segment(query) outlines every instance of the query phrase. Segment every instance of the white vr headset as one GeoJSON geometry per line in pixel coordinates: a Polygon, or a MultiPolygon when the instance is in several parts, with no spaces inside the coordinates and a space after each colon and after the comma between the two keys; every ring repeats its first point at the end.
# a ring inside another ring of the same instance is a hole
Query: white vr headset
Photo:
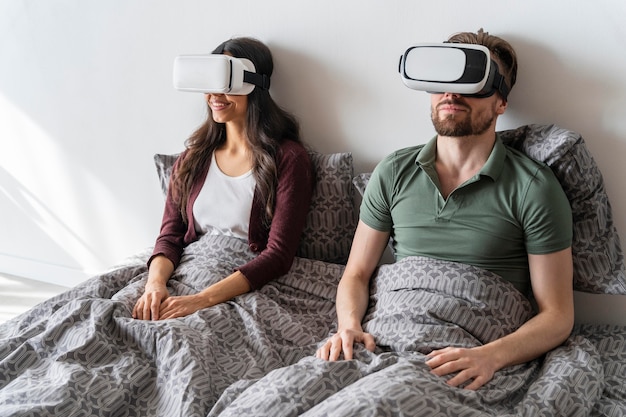
{"type": "Polygon", "coordinates": [[[255,66],[250,60],[243,58],[235,58],[227,55],[217,54],[206,54],[204,55],[184,55],[176,57],[174,61],[173,78],[174,87],[180,91],[236,95],[248,95],[254,90],[255,86],[268,90],[271,82],[268,76],[256,73],[255,66]]]}
{"type": "Polygon", "coordinates": [[[414,45],[407,49],[400,59],[399,70],[404,83],[408,88],[435,93],[457,93],[465,96],[482,98],[492,96],[497,90],[506,101],[509,92],[509,88],[499,70],[497,64],[491,59],[489,49],[482,45],[453,43],[425,43],[414,45]]]}

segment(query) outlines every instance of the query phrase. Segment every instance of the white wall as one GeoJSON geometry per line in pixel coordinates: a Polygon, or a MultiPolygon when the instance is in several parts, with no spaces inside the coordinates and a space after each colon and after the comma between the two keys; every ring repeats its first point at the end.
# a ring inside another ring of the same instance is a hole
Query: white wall
{"type": "Polygon", "coordinates": [[[403,87],[397,72],[398,57],[412,42],[443,41],[450,33],[482,28],[507,39],[517,48],[520,62],[519,80],[510,97],[509,111],[499,121],[500,130],[529,123],[555,123],[582,133],[604,173],[619,232],[626,237],[626,193],[620,192],[626,172],[626,56],[624,52],[626,4],[623,0],[572,1],[568,0],[487,1],[345,0],[288,1],[134,0],[0,0],[0,271],[71,285],[152,244],[158,232],[163,202],[152,160],[153,153],[181,151],[185,139],[204,118],[204,104],[201,95],[175,92],[171,82],[172,59],[179,54],[208,52],[223,40],[235,35],[252,35],[267,43],[274,52],[276,68],[272,90],[277,101],[300,117],[304,139],[320,152],[353,151],[358,172],[370,170],[384,155],[400,147],[424,142],[432,136],[427,95],[403,87]]]}

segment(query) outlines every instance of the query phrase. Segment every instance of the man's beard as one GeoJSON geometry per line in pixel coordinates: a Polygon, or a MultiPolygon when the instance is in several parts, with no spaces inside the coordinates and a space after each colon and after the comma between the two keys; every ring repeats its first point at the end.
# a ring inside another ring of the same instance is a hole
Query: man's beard
{"type": "Polygon", "coordinates": [[[442,119],[438,117],[436,107],[431,110],[431,120],[438,135],[452,137],[462,137],[476,135],[480,135],[486,132],[495,120],[495,111],[488,113],[478,114],[475,121],[470,108],[459,102],[452,100],[439,104],[448,104],[461,105],[469,110],[459,121],[456,115],[449,115],[442,119]]]}

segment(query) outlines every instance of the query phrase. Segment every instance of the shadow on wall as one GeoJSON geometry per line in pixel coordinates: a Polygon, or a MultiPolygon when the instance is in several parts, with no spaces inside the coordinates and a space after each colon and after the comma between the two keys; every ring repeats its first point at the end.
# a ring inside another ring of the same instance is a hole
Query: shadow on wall
{"type": "Polygon", "coordinates": [[[606,69],[605,63],[582,60],[578,66],[567,66],[560,60],[556,52],[547,48],[542,44],[532,43],[525,39],[507,35],[503,37],[511,42],[517,51],[519,67],[517,83],[511,95],[511,105],[507,111],[508,115],[517,120],[523,120],[529,123],[549,124],[553,123],[581,133],[595,153],[602,154],[601,149],[606,153],[600,159],[613,158],[617,155],[624,155],[626,138],[619,138],[618,129],[611,129],[611,123],[620,123],[621,119],[608,114],[615,107],[611,104],[621,103],[619,107],[623,110],[624,98],[620,96],[621,92],[611,86],[623,86],[623,79],[617,79],[617,75],[611,75],[606,69]]]}
{"type": "Polygon", "coordinates": [[[80,263],[72,253],[71,248],[79,247],[96,255],[89,245],[76,234],[35,195],[26,188],[4,168],[0,167],[0,228],[2,232],[0,239],[0,256],[34,259],[67,268],[82,269],[80,263]],[[32,241],[32,236],[38,236],[37,241],[32,241]]]}
{"type": "Polygon", "coordinates": [[[373,99],[368,94],[368,89],[360,88],[354,77],[344,71],[340,66],[333,68],[329,66],[332,60],[317,60],[313,57],[274,43],[267,42],[272,52],[275,67],[272,79],[272,95],[276,102],[299,119],[304,141],[315,150],[327,152],[338,152],[347,151],[348,143],[346,139],[350,133],[347,128],[349,124],[350,106],[353,110],[357,104],[373,99]],[[334,97],[341,97],[340,101],[334,97]]]}

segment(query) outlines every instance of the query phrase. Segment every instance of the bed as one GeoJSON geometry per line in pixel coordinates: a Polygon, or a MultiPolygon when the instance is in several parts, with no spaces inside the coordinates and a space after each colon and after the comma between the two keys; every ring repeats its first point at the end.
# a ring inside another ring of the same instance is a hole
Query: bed
{"type": "MultiPolygon", "coordinates": [[[[424,353],[443,345],[475,346],[514,330],[533,314],[532,303],[492,273],[466,265],[418,257],[379,266],[373,278],[364,327],[375,335],[379,344],[374,354],[358,347],[355,360],[329,363],[313,357],[318,345],[335,330],[335,297],[356,222],[355,190],[363,191],[369,174],[354,175],[350,153],[326,155],[311,152],[318,179],[304,235],[291,271],[257,291],[183,318],[152,323],[130,319],[132,306],[143,290],[149,249],[133,255],[124,262],[0,325],[0,416],[353,416],[518,415],[541,416],[626,416],[626,325],[577,324],[567,342],[538,360],[499,371],[491,382],[476,392],[448,387],[441,378],[433,377],[424,364],[424,353]]],[[[574,217],[575,290],[596,294],[626,294],[626,282],[622,252],[601,174],[579,134],[551,125],[530,125],[501,132],[504,141],[552,167],[570,200],[574,217]]],[[[206,236],[186,248],[182,261],[168,285],[173,294],[193,293],[226,275],[233,267],[254,256],[243,241],[226,237],[206,236]]],[[[174,155],[156,155],[155,162],[164,191],[174,155]]]]}

